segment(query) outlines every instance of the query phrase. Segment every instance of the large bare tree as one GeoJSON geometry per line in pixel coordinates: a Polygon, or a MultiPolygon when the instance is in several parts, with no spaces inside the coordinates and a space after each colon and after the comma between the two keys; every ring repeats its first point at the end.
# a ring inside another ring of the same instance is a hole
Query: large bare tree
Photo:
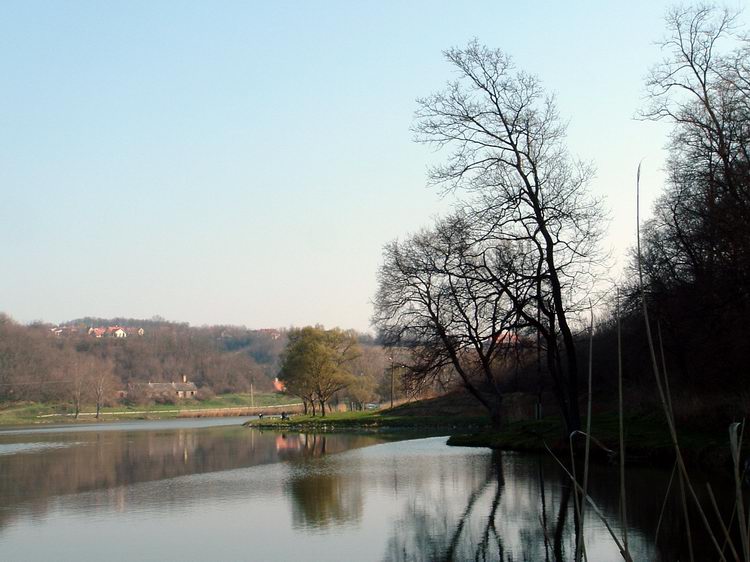
{"type": "Polygon", "coordinates": [[[579,428],[578,383],[579,362],[576,350],[573,317],[590,295],[602,231],[602,209],[586,188],[593,172],[589,166],[570,157],[565,145],[565,127],[559,116],[553,97],[547,94],[536,77],[516,69],[510,57],[472,41],[466,48],[447,50],[444,56],[459,74],[444,90],[419,100],[415,131],[418,141],[434,145],[449,152],[446,162],[430,170],[430,182],[447,190],[462,190],[471,195],[465,209],[473,228],[484,228],[483,243],[512,244],[515,256],[523,248],[524,258],[508,264],[514,270],[512,286],[504,286],[505,273],[489,266],[483,270],[513,303],[515,316],[523,325],[533,326],[538,332],[546,349],[547,365],[567,427],[571,431],[579,428]]]}

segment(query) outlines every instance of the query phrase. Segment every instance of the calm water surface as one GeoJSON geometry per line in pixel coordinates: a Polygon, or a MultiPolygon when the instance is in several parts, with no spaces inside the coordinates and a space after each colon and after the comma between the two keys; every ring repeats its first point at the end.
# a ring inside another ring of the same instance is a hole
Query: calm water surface
{"type": "MultiPolygon", "coordinates": [[[[540,560],[573,557],[573,502],[565,478],[550,459],[476,449],[446,447],[444,438],[390,441],[376,435],[285,435],[242,428],[237,417],[218,420],[178,420],[158,422],[138,422],[0,432],[0,560],[163,560],[540,560]]],[[[630,473],[631,545],[635,560],[671,560],[677,557],[675,547],[654,547],[653,535],[669,473],[641,470],[630,473]]],[[[592,471],[592,494],[606,516],[616,524],[618,507],[616,472],[600,466],[592,471]]],[[[620,559],[616,548],[599,521],[590,513],[584,527],[589,560],[603,561],[620,559]]],[[[680,525],[670,524],[664,530],[667,543],[679,543],[680,525]]]]}

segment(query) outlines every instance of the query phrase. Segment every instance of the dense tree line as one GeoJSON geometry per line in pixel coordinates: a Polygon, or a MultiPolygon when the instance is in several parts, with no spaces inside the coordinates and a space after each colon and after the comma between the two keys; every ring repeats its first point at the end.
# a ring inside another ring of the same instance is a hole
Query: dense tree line
{"type": "Polygon", "coordinates": [[[271,391],[285,337],[283,332],[271,333],[224,326],[196,327],[157,320],[151,322],[122,319],[111,320],[89,319],[72,323],[78,330],[56,337],[48,324],[34,324],[24,327],[3,314],[0,318],[0,399],[44,401],[59,400],[71,402],[77,412],[82,402],[100,404],[117,389],[126,389],[131,383],[180,381],[183,375],[207,393],[246,392],[252,383],[258,391],[271,391]],[[95,338],[86,332],[89,325],[117,325],[126,326],[146,326],[143,336],[95,338]]]}
{"type": "MultiPolygon", "coordinates": [[[[215,326],[193,327],[183,323],[174,323],[158,318],[147,321],[123,318],[109,319],[85,318],[66,323],[63,335],[55,335],[54,326],[40,323],[22,325],[0,313],[0,401],[23,400],[45,402],[57,401],[69,403],[75,414],[85,405],[95,405],[97,409],[113,400],[117,390],[128,390],[128,400],[139,402],[155,398],[138,391],[140,382],[178,382],[184,376],[198,386],[200,398],[231,392],[248,392],[252,386],[255,391],[274,391],[273,378],[291,376],[288,343],[297,341],[311,330],[327,334],[327,344],[345,343],[351,351],[344,350],[335,369],[329,372],[330,362],[317,371],[314,388],[304,395],[306,404],[321,412],[321,401],[329,406],[342,402],[361,409],[366,404],[404,395],[397,375],[394,385],[390,385],[388,375],[394,372],[388,351],[374,341],[372,336],[351,331],[313,329],[253,330],[235,326],[215,326]],[[124,328],[144,328],[144,336],[132,335],[125,338],[103,337],[97,338],[87,333],[91,326],[120,326],[124,328]]],[[[296,388],[292,378],[288,378],[288,388],[296,388]]]]}
{"type": "Polygon", "coordinates": [[[737,388],[746,380],[746,342],[750,341],[747,319],[750,306],[750,39],[736,28],[736,17],[727,11],[701,7],[671,11],[668,17],[670,34],[662,44],[667,59],[652,70],[647,83],[651,102],[644,117],[666,120],[672,124],[667,165],[667,184],[654,209],[653,218],[644,226],[642,259],[649,304],[661,325],[665,344],[674,359],[675,372],[689,384],[713,385],[717,382],[737,388]]]}
{"type": "Polygon", "coordinates": [[[641,225],[639,256],[635,243],[629,277],[620,287],[618,304],[613,300],[595,336],[594,370],[602,390],[611,387],[616,369],[616,311],[619,305],[623,347],[624,375],[631,389],[653,384],[641,298],[645,297],[661,368],[670,380],[677,413],[683,423],[728,423],[750,413],[747,397],[747,345],[750,335],[747,319],[750,309],[750,68],[750,38],[737,27],[737,17],[728,11],[706,6],[671,9],[667,16],[667,36],[661,44],[665,59],[650,70],[647,80],[648,103],[642,113],[643,118],[668,121],[672,126],[667,148],[666,183],[653,208],[652,216],[641,225]],[[639,286],[639,266],[642,273],[643,294],[639,286]]]}

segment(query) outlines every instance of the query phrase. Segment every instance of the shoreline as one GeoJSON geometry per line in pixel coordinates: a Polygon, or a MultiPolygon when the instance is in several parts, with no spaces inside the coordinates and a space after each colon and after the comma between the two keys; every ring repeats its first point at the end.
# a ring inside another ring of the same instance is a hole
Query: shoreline
{"type": "MultiPolygon", "coordinates": [[[[334,413],[325,417],[295,416],[287,420],[273,419],[250,420],[242,425],[249,428],[298,432],[364,432],[418,430],[424,431],[447,430],[449,446],[477,447],[549,455],[550,451],[559,457],[568,459],[570,452],[568,440],[564,435],[560,421],[552,417],[535,420],[511,422],[499,430],[491,430],[487,416],[407,416],[391,414],[386,411],[334,413]]],[[[626,437],[625,452],[627,465],[671,467],[674,463],[674,449],[665,424],[658,416],[630,416],[625,419],[626,437]]],[[[695,468],[713,471],[729,469],[731,462],[731,454],[726,429],[683,429],[680,433],[680,447],[686,463],[695,468]]],[[[613,414],[599,414],[592,417],[592,431],[591,456],[594,461],[615,464],[619,456],[618,419],[613,414]]]]}

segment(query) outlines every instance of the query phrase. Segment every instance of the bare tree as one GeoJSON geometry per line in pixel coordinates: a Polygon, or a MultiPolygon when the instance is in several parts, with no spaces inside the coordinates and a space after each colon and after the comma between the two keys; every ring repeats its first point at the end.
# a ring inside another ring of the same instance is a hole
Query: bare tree
{"type": "Polygon", "coordinates": [[[658,203],[653,227],[662,235],[660,278],[704,282],[709,289],[718,277],[731,278],[732,284],[748,284],[750,261],[750,233],[746,227],[750,214],[750,67],[750,38],[736,35],[734,28],[736,16],[727,11],[705,6],[675,8],[666,16],[670,35],[661,43],[667,59],[652,69],[647,82],[650,105],[643,115],[647,118],[668,120],[673,124],[668,165],[668,189],[658,203]],[[727,53],[720,48],[728,44],[735,46],[727,53]]]}
{"type": "Polygon", "coordinates": [[[384,263],[379,272],[379,289],[375,302],[375,321],[385,341],[406,343],[414,347],[406,378],[412,386],[417,388],[446,374],[446,367],[456,374],[463,387],[487,409],[495,426],[499,426],[502,420],[502,391],[497,377],[504,362],[519,347],[517,333],[523,326],[508,290],[513,284],[510,278],[516,274],[510,268],[496,271],[509,276],[498,282],[490,282],[482,273],[490,260],[496,260],[507,245],[488,247],[470,237],[472,229],[463,215],[458,214],[439,222],[434,229],[422,232],[401,243],[393,242],[386,247],[384,263]]]}
{"type": "Polygon", "coordinates": [[[574,335],[573,316],[587,297],[593,282],[593,268],[597,263],[603,216],[600,204],[590,196],[587,186],[592,173],[590,167],[571,158],[565,147],[565,128],[558,114],[553,97],[547,95],[536,77],[516,70],[508,55],[472,42],[466,48],[447,50],[444,55],[460,75],[442,91],[420,100],[415,129],[417,140],[451,150],[446,163],[431,170],[430,181],[448,190],[460,189],[472,194],[467,213],[486,226],[485,241],[493,240],[498,247],[507,242],[525,251],[527,257],[512,264],[514,286],[503,286],[504,273],[486,268],[485,272],[496,276],[497,288],[514,301],[515,317],[539,331],[547,350],[547,368],[558,390],[557,396],[568,430],[580,428],[578,401],[578,361],[574,335]]]}
{"type": "Polygon", "coordinates": [[[70,369],[70,396],[73,403],[74,417],[77,419],[81,411],[83,401],[86,397],[88,388],[86,375],[84,371],[84,364],[91,361],[91,358],[80,358],[80,363],[78,357],[72,361],[70,369]]]}
{"type": "Polygon", "coordinates": [[[744,371],[746,360],[730,342],[746,337],[745,320],[750,309],[750,132],[750,38],[738,32],[736,16],[730,12],[705,5],[672,9],[667,16],[668,35],[661,45],[666,58],[651,70],[646,84],[650,102],[642,117],[667,121],[673,124],[669,147],[667,187],[656,203],[653,218],[644,226],[642,261],[653,310],[668,327],[666,335],[667,344],[676,352],[685,373],[691,370],[705,380],[705,372],[715,370],[715,354],[723,355],[723,370],[728,373],[744,371]]]}
{"type": "Polygon", "coordinates": [[[113,374],[114,367],[111,361],[100,361],[95,370],[91,372],[91,390],[92,396],[95,402],[96,410],[95,418],[99,419],[102,406],[109,399],[116,384],[116,380],[113,374]]]}

